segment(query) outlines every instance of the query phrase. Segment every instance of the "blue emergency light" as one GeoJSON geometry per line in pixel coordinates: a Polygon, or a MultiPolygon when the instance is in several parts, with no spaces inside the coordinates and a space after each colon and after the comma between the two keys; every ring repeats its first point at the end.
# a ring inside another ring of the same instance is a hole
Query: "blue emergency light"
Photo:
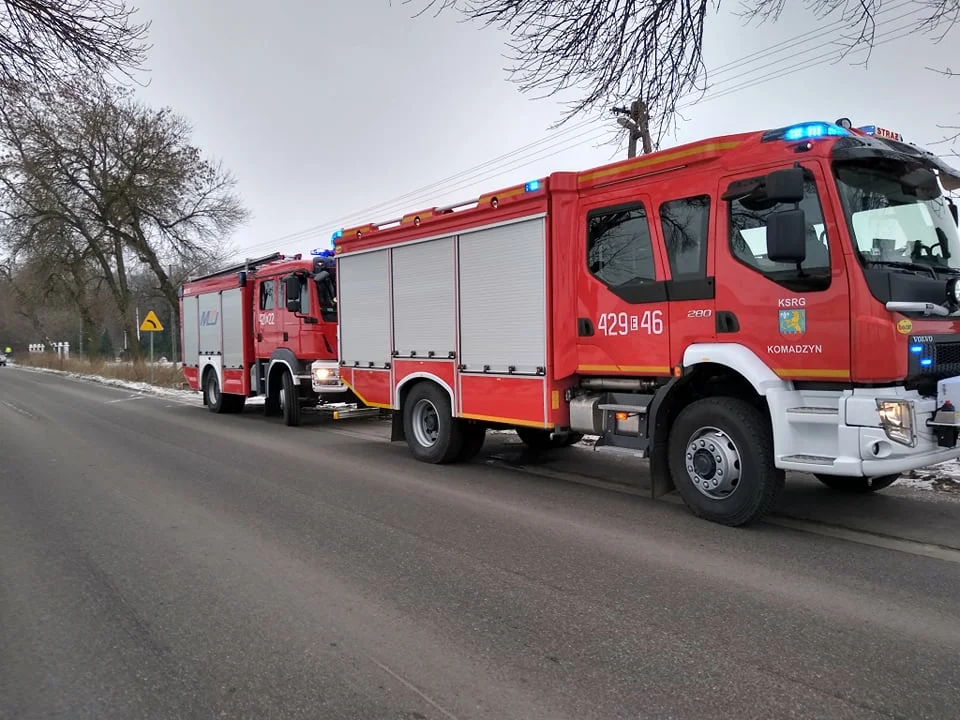
{"type": "Polygon", "coordinates": [[[343,234],[343,230],[341,229],[337,229],[332,235],[332,241],[342,238],[343,234]]]}
{"type": "Polygon", "coordinates": [[[541,187],[541,183],[539,179],[538,179],[527,182],[524,187],[525,192],[534,192],[538,191],[541,187]]]}
{"type": "Polygon", "coordinates": [[[825,138],[849,136],[850,132],[837,124],[824,122],[808,122],[768,131],[761,137],[761,142],[781,141],[792,142],[825,138]]]}
{"type": "Polygon", "coordinates": [[[333,250],[328,248],[326,249],[322,249],[316,248],[311,251],[311,255],[315,256],[324,257],[328,257],[334,254],[333,250]]]}

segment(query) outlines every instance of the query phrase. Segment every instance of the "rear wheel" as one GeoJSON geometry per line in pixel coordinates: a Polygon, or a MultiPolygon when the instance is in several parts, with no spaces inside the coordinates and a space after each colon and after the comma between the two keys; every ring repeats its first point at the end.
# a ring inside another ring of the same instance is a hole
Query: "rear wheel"
{"type": "Polygon", "coordinates": [[[784,484],[784,473],[774,466],[772,435],[769,424],[761,411],[743,400],[727,397],[713,397],[697,401],[682,410],[673,425],[669,439],[669,465],[673,481],[684,502],[695,515],[724,525],[743,526],[761,519],[772,509],[784,484]]]}
{"type": "Polygon", "coordinates": [[[283,415],[284,421],[287,426],[299,426],[301,423],[301,407],[296,386],[293,382],[293,378],[290,372],[284,371],[282,378],[279,399],[280,407],[283,415]]]}
{"type": "Polygon", "coordinates": [[[816,474],[815,476],[818,480],[831,489],[838,492],[857,494],[867,494],[885,489],[894,483],[900,476],[895,474],[871,478],[859,477],[847,477],[816,474]]]}
{"type": "Polygon", "coordinates": [[[404,404],[403,412],[404,432],[409,449],[417,460],[433,464],[446,464],[458,459],[464,444],[463,426],[460,421],[452,417],[452,411],[448,395],[436,385],[428,382],[421,382],[412,388],[404,404]]]}
{"type": "Polygon", "coordinates": [[[469,461],[478,455],[482,448],[485,442],[487,427],[478,423],[469,423],[460,421],[463,440],[460,452],[457,458],[458,461],[469,461]]]}
{"type": "Polygon", "coordinates": [[[206,373],[204,387],[205,402],[208,410],[217,414],[222,414],[227,411],[223,400],[223,396],[220,389],[217,373],[211,370],[206,373]]]}

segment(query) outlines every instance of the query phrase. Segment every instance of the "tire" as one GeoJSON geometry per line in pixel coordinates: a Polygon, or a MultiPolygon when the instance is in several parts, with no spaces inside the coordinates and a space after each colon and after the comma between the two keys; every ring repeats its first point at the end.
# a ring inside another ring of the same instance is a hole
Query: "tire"
{"type": "Polygon", "coordinates": [[[301,425],[302,415],[297,388],[293,382],[293,378],[290,372],[286,371],[282,374],[281,389],[282,395],[279,399],[285,424],[292,427],[301,425]]]}
{"type": "Polygon", "coordinates": [[[225,414],[227,410],[223,395],[220,389],[216,371],[210,371],[206,373],[204,384],[204,390],[205,402],[208,410],[216,414],[225,414]]]}
{"type": "Polygon", "coordinates": [[[520,440],[529,448],[536,451],[543,451],[553,449],[558,449],[571,446],[583,439],[583,435],[579,433],[575,433],[571,432],[564,436],[551,439],[551,431],[542,429],[526,427],[517,427],[516,432],[520,440]]]}
{"type": "Polygon", "coordinates": [[[457,457],[457,462],[465,462],[470,460],[477,456],[482,449],[485,442],[487,428],[484,425],[475,423],[467,423],[461,421],[461,431],[463,438],[461,449],[457,457]]]}
{"type": "Polygon", "coordinates": [[[406,398],[403,409],[403,418],[405,437],[411,453],[419,461],[434,464],[446,464],[458,460],[464,444],[463,423],[452,417],[452,411],[448,395],[435,384],[428,382],[421,382],[413,387],[406,398]]]}
{"type": "Polygon", "coordinates": [[[682,410],[674,422],[669,439],[669,467],[675,487],[690,511],[696,516],[727,526],[744,526],[760,520],[772,510],[784,484],[785,474],[775,467],[772,435],[768,420],[760,410],[741,399],[728,397],[712,397],[697,401],[682,410]]]}
{"type": "Polygon", "coordinates": [[[821,482],[832,490],[843,493],[858,494],[867,494],[885,489],[894,483],[901,476],[894,474],[871,478],[834,476],[816,474],[815,477],[821,482]]]}

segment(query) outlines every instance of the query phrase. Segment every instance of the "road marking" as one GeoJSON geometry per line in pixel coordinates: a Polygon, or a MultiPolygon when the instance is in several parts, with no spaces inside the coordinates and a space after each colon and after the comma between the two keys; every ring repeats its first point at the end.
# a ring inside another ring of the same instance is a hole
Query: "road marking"
{"type": "Polygon", "coordinates": [[[458,718],[444,708],[409,681],[387,666],[373,658],[370,658],[372,662],[385,672],[401,683],[435,709],[450,720],[458,720],[458,718]]]}
{"type": "Polygon", "coordinates": [[[132,401],[143,399],[148,396],[141,394],[135,394],[127,397],[105,401],[105,404],[114,404],[132,401]]]}
{"type": "Polygon", "coordinates": [[[18,406],[3,400],[0,400],[0,403],[17,413],[26,417],[33,420],[38,420],[39,418],[28,411],[18,406]]]}

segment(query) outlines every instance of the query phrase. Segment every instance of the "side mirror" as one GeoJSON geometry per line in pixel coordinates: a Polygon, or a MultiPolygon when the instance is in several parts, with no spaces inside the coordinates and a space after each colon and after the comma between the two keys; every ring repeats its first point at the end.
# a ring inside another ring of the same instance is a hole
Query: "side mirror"
{"type": "Polygon", "coordinates": [[[792,168],[773,171],[765,177],[765,196],[770,200],[782,203],[798,203],[804,199],[804,173],[802,168],[794,167],[792,168]]]}
{"type": "Polygon", "coordinates": [[[285,306],[288,312],[299,313],[302,311],[300,298],[302,286],[301,278],[296,275],[290,275],[284,278],[285,300],[285,306]]]}
{"type": "Polygon", "coordinates": [[[767,217],[767,257],[771,262],[798,264],[802,263],[806,258],[806,229],[805,214],[802,209],[790,209],[773,213],[767,217]]]}

